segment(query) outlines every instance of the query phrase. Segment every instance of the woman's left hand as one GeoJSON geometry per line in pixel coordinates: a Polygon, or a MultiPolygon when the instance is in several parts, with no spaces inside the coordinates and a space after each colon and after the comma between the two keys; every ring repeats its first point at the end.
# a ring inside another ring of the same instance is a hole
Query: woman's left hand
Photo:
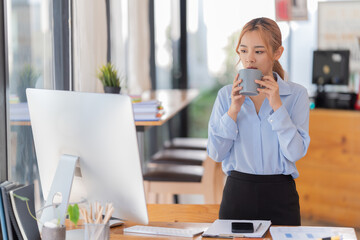
{"type": "Polygon", "coordinates": [[[279,93],[279,88],[278,84],[273,77],[274,76],[267,75],[262,78],[262,80],[255,80],[256,83],[260,84],[260,86],[264,86],[266,88],[257,88],[260,94],[261,93],[265,94],[265,95],[268,100],[270,105],[274,111],[274,112],[279,108],[283,105],[282,104],[279,93]]]}

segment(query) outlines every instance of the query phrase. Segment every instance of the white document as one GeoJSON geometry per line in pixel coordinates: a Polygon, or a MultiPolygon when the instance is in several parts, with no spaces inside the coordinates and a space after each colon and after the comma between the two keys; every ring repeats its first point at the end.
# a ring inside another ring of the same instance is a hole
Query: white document
{"type": "Polygon", "coordinates": [[[271,225],[271,221],[258,220],[222,220],[218,219],[201,235],[204,237],[229,238],[238,237],[263,237],[270,226],[271,225]],[[232,233],[231,228],[231,223],[234,222],[252,222],[255,230],[254,233],[232,233]]]}
{"type": "Polygon", "coordinates": [[[312,240],[320,238],[324,238],[336,236],[341,236],[341,240],[357,240],[354,228],[329,227],[307,227],[271,227],[270,232],[273,239],[274,240],[312,240]]]}

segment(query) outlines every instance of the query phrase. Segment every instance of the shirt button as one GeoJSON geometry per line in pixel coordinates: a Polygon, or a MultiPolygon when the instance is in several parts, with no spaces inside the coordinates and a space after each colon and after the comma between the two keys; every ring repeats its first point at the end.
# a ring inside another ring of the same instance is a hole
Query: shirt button
{"type": "Polygon", "coordinates": [[[238,130],[236,130],[236,133],[238,133],[238,130]]]}
{"type": "Polygon", "coordinates": [[[273,120],[273,119],[271,119],[270,121],[272,124],[273,120]]]}

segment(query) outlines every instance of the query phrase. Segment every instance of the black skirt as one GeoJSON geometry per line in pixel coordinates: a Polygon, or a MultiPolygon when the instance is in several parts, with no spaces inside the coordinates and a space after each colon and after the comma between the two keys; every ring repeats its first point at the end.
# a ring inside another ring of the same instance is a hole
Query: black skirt
{"type": "Polygon", "coordinates": [[[254,220],[271,220],[273,225],[288,225],[297,226],[301,225],[300,216],[299,196],[298,195],[295,182],[290,175],[255,175],[232,171],[225,184],[219,215],[219,219],[254,220]]]}

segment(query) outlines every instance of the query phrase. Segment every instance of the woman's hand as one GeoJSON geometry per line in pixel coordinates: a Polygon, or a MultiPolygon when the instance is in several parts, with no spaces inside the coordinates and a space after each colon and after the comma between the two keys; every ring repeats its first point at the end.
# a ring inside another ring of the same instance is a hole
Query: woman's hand
{"type": "Polygon", "coordinates": [[[236,122],[238,112],[240,111],[241,107],[244,102],[245,98],[245,96],[239,94],[239,91],[243,88],[238,85],[242,82],[242,79],[238,79],[239,75],[240,74],[237,74],[234,80],[232,88],[231,97],[231,105],[228,111],[228,115],[236,122]]]}
{"type": "Polygon", "coordinates": [[[267,75],[262,78],[262,80],[255,80],[256,83],[260,84],[260,86],[264,86],[266,88],[257,88],[257,89],[259,92],[264,94],[268,100],[270,105],[274,111],[274,112],[279,108],[283,105],[282,104],[279,93],[279,88],[278,84],[273,77],[274,76],[267,75]]]}

